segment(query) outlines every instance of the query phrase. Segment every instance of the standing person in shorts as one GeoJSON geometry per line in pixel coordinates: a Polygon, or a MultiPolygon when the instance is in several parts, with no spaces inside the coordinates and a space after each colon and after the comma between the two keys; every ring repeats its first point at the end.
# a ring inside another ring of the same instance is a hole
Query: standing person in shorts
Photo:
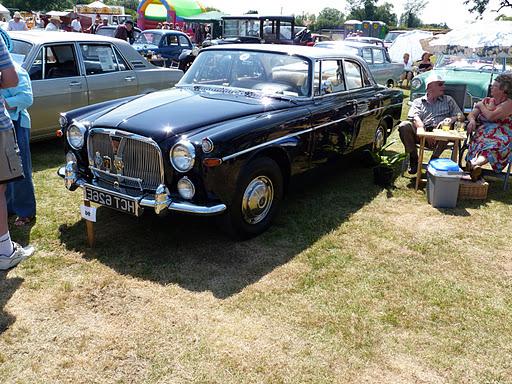
{"type": "MultiPolygon", "coordinates": [[[[24,249],[19,244],[12,242],[8,227],[8,216],[5,192],[8,181],[9,182],[23,178],[23,170],[12,122],[4,109],[3,97],[0,101],[0,270],[5,270],[13,267],[33,253],[33,248],[31,247],[24,249]]],[[[17,86],[18,82],[18,77],[14,66],[3,39],[0,38],[0,88],[9,88],[17,86]]]]}

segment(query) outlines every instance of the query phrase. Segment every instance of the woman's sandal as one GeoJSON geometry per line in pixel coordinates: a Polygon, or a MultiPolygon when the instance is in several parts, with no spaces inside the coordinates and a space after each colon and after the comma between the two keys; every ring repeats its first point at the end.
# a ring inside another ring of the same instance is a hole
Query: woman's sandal
{"type": "Polygon", "coordinates": [[[35,218],[36,217],[17,217],[14,223],[15,226],[18,227],[22,227],[26,225],[31,223],[35,218]]]}

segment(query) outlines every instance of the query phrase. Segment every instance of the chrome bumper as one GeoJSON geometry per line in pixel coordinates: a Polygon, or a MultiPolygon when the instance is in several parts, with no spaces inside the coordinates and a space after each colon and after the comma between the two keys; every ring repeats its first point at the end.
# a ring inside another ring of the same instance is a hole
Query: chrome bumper
{"type": "MultiPolygon", "coordinates": [[[[143,208],[153,208],[158,215],[166,210],[206,216],[220,214],[226,210],[226,204],[219,204],[211,206],[202,206],[186,202],[177,202],[172,200],[165,186],[160,186],[153,197],[142,197],[136,199],[141,212],[143,208]]],[[[77,178],[73,168],[69,165],[59,168],[57,174],[65,179],[66,188],[70,190],[74,190],[78,187],[83,189],[86,184],[88,184],[85,180],[77,178]]],[[[89,184],[92,188],[109,193],[113,191],[97,186],[93,184],[89,184]]],[[[127,198],[133,199],[133,197],[126,195],[127,198]]],[[[119,192],[114,193],[119,194],[119,192]]]]}

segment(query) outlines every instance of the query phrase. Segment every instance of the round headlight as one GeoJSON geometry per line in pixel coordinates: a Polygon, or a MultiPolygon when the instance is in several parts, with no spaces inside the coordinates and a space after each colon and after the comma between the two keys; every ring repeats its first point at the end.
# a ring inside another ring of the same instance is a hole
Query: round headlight
{"type": "Polygon", "coordinates": [[[82,124],[78,123],[74,123],[67,129],[67,140],[69,144],[73,149],[77,150],[81,149],[84,144],[85,135],[86,129],[82,124]]]}
{"type": "Polygon", "coordinates": [[[195,149],[193,145],[190,141],[186,140],[181,140],[173,146],[170,152],[170,160],[173,166],[177,171],[181,172],[185,172],[189,171],[193,167],[195,160],[195,149]]]}
{"type": "Polygon", "coordinates": [[[63,128],[67,126],[68,125],[68,121],[65,115],[64,114],[60,114],[59,121],[60,126],[63,128]]]}
{"type": "Polygon", "coordinates": [[[411,82],[411,87],[412,89],[416,89],[420,88],[422,83],[420,79],[416,78],[414,78],[411,82]]]}
{"type": "Polygon", "coordinates": [[[194,185],[191,180],[186,177],[183,177],[178,181],[177,186],[178,192],[181,197],[186,200],[189,200],[193,198],[195,194],[195,189],[194,185]]]}

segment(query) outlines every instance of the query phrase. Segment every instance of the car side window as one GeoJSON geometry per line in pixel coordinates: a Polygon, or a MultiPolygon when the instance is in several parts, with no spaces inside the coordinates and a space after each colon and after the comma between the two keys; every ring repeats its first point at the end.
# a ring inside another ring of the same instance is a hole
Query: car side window
{"type": "Polygon", "coordinates": [[[175,46],[179,45],[178,40],[176,35],[168,35],[166,38],[166,45],[169,46],[175,46]]]}
{"type": "Polygon", "coordinates": [[[363,88],[362,69],[359,64],[351,61],[345,61],[345,67],[347,83],[347,87],[349,90],[354,89],[363,88]]]}
{"type": "Polygon", "coordinates": [[[373,51],[373,60],[374,64],[381,64],[385,63],[385,61],[384,50],[380,49],[372,49],[373,51]]]}
{"type": "Polygon", "coordinates": [[[86,70],[86,75],[94,75],[119,71],[126,70],[127,66],[118,53],[116,53],[111,45],[107,44],[79,44],[84,61],[84,65],[86,70]],[[121,59],[121,62],[118,60],[121,59]]]}
{"type": "Polygon", "coordinates": [[[372,50],[369,48],[363,48],[362,51],[362,57],[367,63],[372,64],[372,50]]]}
{"type": "Polygon", "coordinates": [[[189,42],[185,36],[180,35],[179,38],[179,44],[183,47],[188,47],[190,46],[189,42]]]}
{"type": "Polygon", "coordinates": [[[61,45],[52,45],[43,47],[41,52],[42,56],[38,56],[34,62],[39,61],[43,64],[41,68],[41,72],[38,72],[36,65],[33,70],[30,71],[34,78],[40,76],[38,75],[43,72],[44,67],[44,79],[58,78],[78,76],[79,72],[75,53],[74,46],[70,44],[63,44],[61,45]]]}
{"type": "Polygon", "coordinates": [[[31,80],[40,80],[42,79],[43,69],[43,48],[40,48],[38,53],[28,71],[30,76],[31,80]]]}
{"type": "Polygon", "coordinates": [[[321,95],[333,93],[341,92],[346,90],[343,73],[343,68],[341,60],[323,60],[321,63],[321,78],[320,93],[321,95]]]}

